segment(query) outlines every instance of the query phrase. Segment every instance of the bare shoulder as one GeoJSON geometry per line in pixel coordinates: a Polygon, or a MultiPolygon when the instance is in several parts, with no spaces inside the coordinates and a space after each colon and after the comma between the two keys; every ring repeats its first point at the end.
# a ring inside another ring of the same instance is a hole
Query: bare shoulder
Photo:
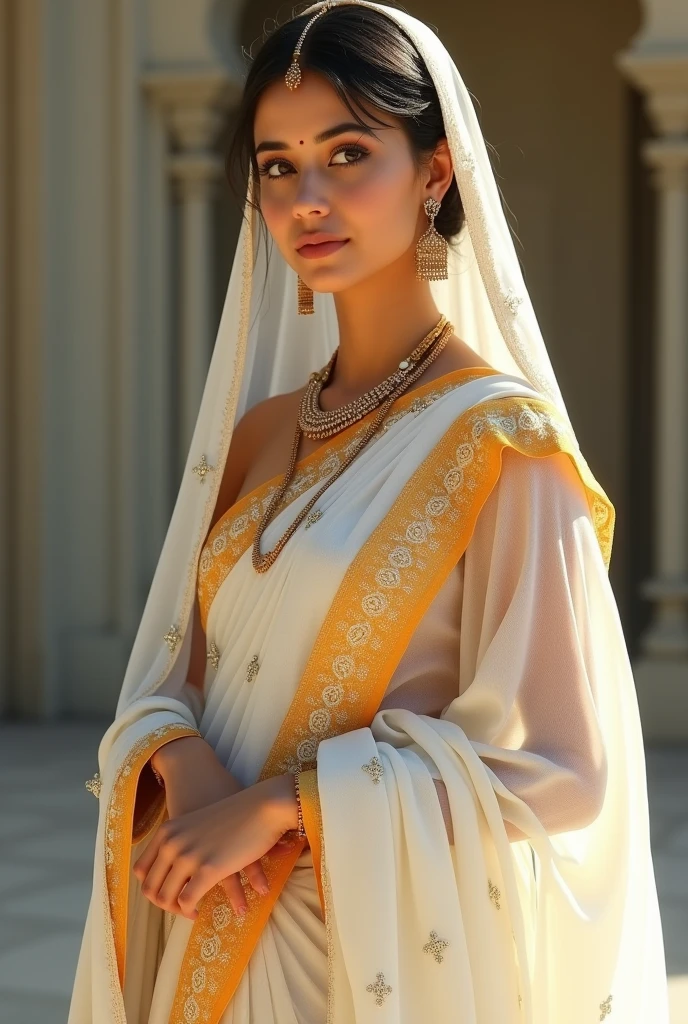
{"type": "Polygon", "coordinates": [[[211,527],[239,497],[248,475],[260,460],[260,455],[270,448],[275,439],[283,434],[287,425],[294,423],[303,388],[294,391],[269,397],[255,404],[242,415],[235,425],[232,436],[211,527]]]}
{"type": "Polygon", "coordinates": [[[293,391],[272,396],[257,403],[244,413],[235,426],[230,446],[230,453],[236,461],[247,469],[255,459],[256,455],[275,434],[283,429],[285,424],[294,422],[305,387],[293,391]]]}
{"type": "Polygon", "coordinates": [[[453,334],[443,350],[428,368],[420,379],[421,385],[451,372],[473,368],[480,368],[495,369],[492,365],[482,358],[479,354],[457,335],[453,334]]]}

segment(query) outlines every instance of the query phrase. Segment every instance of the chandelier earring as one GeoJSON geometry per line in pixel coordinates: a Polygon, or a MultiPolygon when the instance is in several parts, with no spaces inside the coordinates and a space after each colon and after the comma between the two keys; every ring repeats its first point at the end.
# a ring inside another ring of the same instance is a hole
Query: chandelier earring
{"type": "Polygon", "coordinates": [[[299,314],[308,315],[314,313],[313,296],[313,292],[311,288],[305,284],[299,275],[297,281],[297,309],[299,314]]]}
{"type": "Polygon", "coordinates": [[[416,261],[416,277],[421,280],[446,280],[448,276],[447,262],[448,252],[447,242],[434,226],[434,220],[441,208],[441,203],[429,196],[424,202],[424,208],[430,222],[427,229],[417,242],[415,253],[416,261]]]}

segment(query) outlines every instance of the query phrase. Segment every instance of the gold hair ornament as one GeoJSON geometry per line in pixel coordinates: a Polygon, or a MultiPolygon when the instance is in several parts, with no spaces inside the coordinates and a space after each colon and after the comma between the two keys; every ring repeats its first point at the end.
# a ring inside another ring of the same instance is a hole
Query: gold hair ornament
{"type": "Polygon", "coordinates": [[[296,89],[301,81],[301,72],[299,61],[301,50],[305,36],[312,24],[328,10],[335,6],[335,0],[325,0],[323,6],[306,24],[298,40],[292,56],[292,62],[287,71],[285,78],[285,83],[290,90],[296,89]]]}

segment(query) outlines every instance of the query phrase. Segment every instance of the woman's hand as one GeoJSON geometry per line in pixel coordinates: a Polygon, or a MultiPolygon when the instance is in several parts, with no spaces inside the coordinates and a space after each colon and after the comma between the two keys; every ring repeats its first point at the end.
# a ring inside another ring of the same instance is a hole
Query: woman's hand
{"type": "MultiPolygon", "coordinates": [[[[196,905],[213,886],[255,862],[272,848],[286,831],[297,827],[298,819],[293,775],[289,773],[265,780],[206,806],[170,819],[162,824],[132,870],[141,882],[144,895],[159,907],[194,920],[197,915],[196,905]]],[[[230,899],[236,913],[243,914],[246,906],[242,888],[240,902],[230,899]]],[[[263,880],[253,886],[260,893],[268,892],[268,883],[263,874],[263,880]]]]}
{"type": "MultiPolygon", "coordinates": [[[[168,818],[173,820],[242,791],[242,785],[219,761],[212,747],[202,737],[182,737],[166,744],[157,750],[151,759],[151,763],[164,779],[168,818]]],[[[246,903],[241,877],[237,872],[221,880],[223,887],[235,912],[246,903]]],[[[260,861],[255,861],[242,867],[249,882],[257,892],[268,884],[260,861]]],[[[163,905],[153,899],[150,901],[171,913],[182,914],[179,905],[163,905]]]]}

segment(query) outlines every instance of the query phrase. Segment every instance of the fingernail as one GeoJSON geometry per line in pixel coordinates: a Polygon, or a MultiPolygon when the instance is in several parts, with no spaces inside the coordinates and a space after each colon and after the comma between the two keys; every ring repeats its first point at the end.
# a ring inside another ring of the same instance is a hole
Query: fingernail
{"type": "Polygon", "coordinates": [[[257,890],[259,894],[264,895],[269,892],[269,885],[262,883],[257,886],[257,890]]]}
{"type": "Polygon", "coordinates": [[[243,917],[246,912],[246,906],[241,906],[237,908],[236,912],[239,917],[243,917]]]}

